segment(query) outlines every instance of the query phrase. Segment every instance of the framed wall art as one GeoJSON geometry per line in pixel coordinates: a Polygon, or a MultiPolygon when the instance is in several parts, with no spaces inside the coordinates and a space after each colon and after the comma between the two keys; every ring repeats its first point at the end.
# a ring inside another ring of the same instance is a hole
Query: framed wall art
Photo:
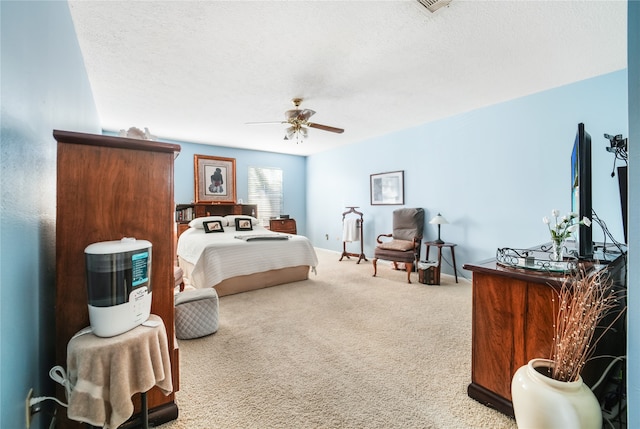
{"type": "Polygon", "coordinates": [[[370,174],[370,191],[371,205],[404,205],[404,171],[396,171],[394,172],[390,172],[374,174],[370,174]]]}
{"type": "Polygon", "coordinates": [[[236,182],[235,159],[195,154],[194,161],[195,203],[205,203],[210,202],[235,204],[236,200],[236,182]]]}

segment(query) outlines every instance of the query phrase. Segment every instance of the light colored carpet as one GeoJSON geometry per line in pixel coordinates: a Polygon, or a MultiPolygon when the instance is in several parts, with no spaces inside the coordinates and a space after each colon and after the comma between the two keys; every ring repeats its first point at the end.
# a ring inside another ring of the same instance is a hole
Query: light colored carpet
{"type": "Polygon", "coordinates": [[[318,249],[319,263],[316,276],[312,273],[309,280],[220,298],[220,327],[216,334],[201,339],[180,341],[181,390],[175,394],[180,418],[161,427],[165,429],[266,428],[516,428],[515,421],[467,397],[466,390],[471,378],[471,284],[462,278],[457,285],[451,276],[443,275],[441,286],[419,284],[415,273],[412,284],[406,284],[406,272],[394,271],[380,260],[376,279],[370,261],[356,264],[357,258],[338,262],[339,253],[318,249]]]}

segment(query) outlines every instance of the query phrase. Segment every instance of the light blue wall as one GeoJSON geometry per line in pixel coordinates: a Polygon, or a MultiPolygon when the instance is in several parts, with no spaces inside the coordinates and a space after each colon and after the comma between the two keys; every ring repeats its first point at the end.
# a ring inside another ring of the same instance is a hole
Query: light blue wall
{"type": "MultiPolygon", "coordinates": [[[[238,161],[238,197],[246,200],[246,185],[241,183],[242,170],[251,165],[282,167],[285,171],[285,211],[296,217],[306,233],[317,246],[341,251],[341,214],[346,205],[359,205],[365,214],[365,251],[370,257],[376,233],[389,231],[391,207],[369,206],[369,174],[404,169],[406,182],[406,206],[423,206],[429,216],[441,211],[451,223],[442,227],[443,238],[458,243],[458,264],[493,256],[496,246],[529,246],[546,238],[541,219],[551,208],[568,209],[568,153],[577,122],[584,121],[594,140],[594,162],[594,175],[603,181],[596,190],[594,207],[618,239],[622,236],[615,183],[609,174],[613,159],[604,150],[603,132],[630,135],[630,237],[638,237],[640,221],[640,171],[632,166],[639,163],[640,151],[634,150],[633,141],[640,141],[640,27],[640,3],[629,1],[629,113],[626,109],[626,72],[615,73],[400,132],[304,159],[279,155],[184,143],[176,164],[176,202],[187,202],[193,198],[193,153],[233,157],[238,161]]],[[[1,168],[0,244],[0,428],[24,428],[24,398],[29,387],[35,387],[37,394],[53,394],[47,373],[53,362],[53,325],[56,149],[52,129],[100,133],[99,122],[66,2],[0,1],[1,41],[1,104],[0,155],[1,168]]],[[[640,356],[640,299],[631,286],[629,297],[629,362],[637,362],[640,356]]],[[[640,402],[640,369],[629,363],[629,403],[640,402]]],[[[630,284],[638,284],[640,273],[637,263],[638,244],[630,246],[630,284]]],[[[640,426],[640,408],[629,407],[629,427],[640,426]]],[[[426,238],[435,238],[436,230],[427,224],[426,238]]],[[[42,428],[46,422],[37,415],[34,426],[42,428]]]]}
{"type": "Polygon", "coordinates": [[[629,268],[628,315],[628,360],[627,364],[628,396],[628,416],[629,428],[640,427],[640,395],[640,337],[640,295],[638,288],[640,281],[640,266],[639,262],[640,246],[640,205],[640,167],[640,134],[640,1],[633,1],[628,2],[628,55],[629,107],[629,198],[630,202],[629,211],[629,234],[630,240],[629,258],[630,264],[629,268]]]}
{"type": "Polygon", "coordinates": [[[247,150],[241,150],[224,147],[172,141],[181,145],[181,152],[175,163],[175,197],[177,204],[194,202],[194,154],[232,158],[236,158],[236,181],[237,199],[242,199],[246,204],[248,200],[248,167],[264,167],[279,168],[283,169],[284,207],[283,214],[288,214],[297,221],[298,234],[305,234],[306,228],[306,206],[305,202],[306,182],[306,157],[247,150]]]}
{"type": "MultiPolygon", "coordinates": [[[[67,3],[44,1],[0,1],[1,36],[1,118],[0,141],[1,154],[0,263],[0,428],[25,428],[25,397],[32,386],[36,395],[53,395],[54,387],[48,376],[48,370],[54,365],[54,300],[56,180],[56,144],[51,132],[54,128],[99,133],[98,118],[67,3]]],[[[44,428],[47,421],[39,414],[34,419],[33,428],[44,428]]]]}
{"type": "MultiPolygon", "coordinates": [[[[427,221],[439,212],[451,223],[442,227],[442,238],[458,244],[456,255],[459,269],[465,262],[474,262],[495,256],[497,247],[526,248],[549,240],[548,229],[541,221],[554,207],[566,213],[570,210],[570,158],[578,123],[584,122],[593,142],[594,209],[606,223],[616,239],[624,242],[617,180],[610,177],[614,157],[604,149],[609,143],[603,133],[628,135],[627,94],[627,74],[624,70],[459,115],[309,157],[307,168],[308,237],[319,247],[341,251],[341,214],[348,205],[359,206],[364,215],[364,234],[365,254],[372,257],[376,235],[391,232],[392,211],[399,206],[370,206],[369,181],[371,173],[405,170],[405,207],[424,207],[427,221]]],[[[435,239],[438,231],[431,225],[425,224],[425,239],[435,239]]],[[[593,227],[594,239],[601,242],[603,235],[601,228],[593,227]]]]}

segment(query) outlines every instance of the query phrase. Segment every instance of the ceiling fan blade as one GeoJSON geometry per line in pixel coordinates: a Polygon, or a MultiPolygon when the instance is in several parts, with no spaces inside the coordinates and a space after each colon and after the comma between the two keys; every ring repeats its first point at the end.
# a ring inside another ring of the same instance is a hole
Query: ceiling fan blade
{"type": "Polygon", "coordinates": [[[307,123],[306,125],[309,127],[318,129],[331,132],[338,133],[343,133],[344,129],[329,126],[315,123],[307,123]]]}
{"type": "Polygon", "coordinates": [[[245,124],[249,125],[262,124],[280,124],[287,123],[287,121],[271,121],[267,122],[246,122],[245,124]]]}

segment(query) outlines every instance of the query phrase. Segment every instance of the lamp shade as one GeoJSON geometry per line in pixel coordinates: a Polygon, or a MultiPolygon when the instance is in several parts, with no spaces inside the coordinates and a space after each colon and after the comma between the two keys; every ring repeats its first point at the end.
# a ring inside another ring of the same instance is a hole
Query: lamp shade
{"type": "Polygon", "coordinates": [[[449,222],[439,213],[428,222],[431,224],[439,224],[437,225],[444,224],[448,224],[449,222]]]}

